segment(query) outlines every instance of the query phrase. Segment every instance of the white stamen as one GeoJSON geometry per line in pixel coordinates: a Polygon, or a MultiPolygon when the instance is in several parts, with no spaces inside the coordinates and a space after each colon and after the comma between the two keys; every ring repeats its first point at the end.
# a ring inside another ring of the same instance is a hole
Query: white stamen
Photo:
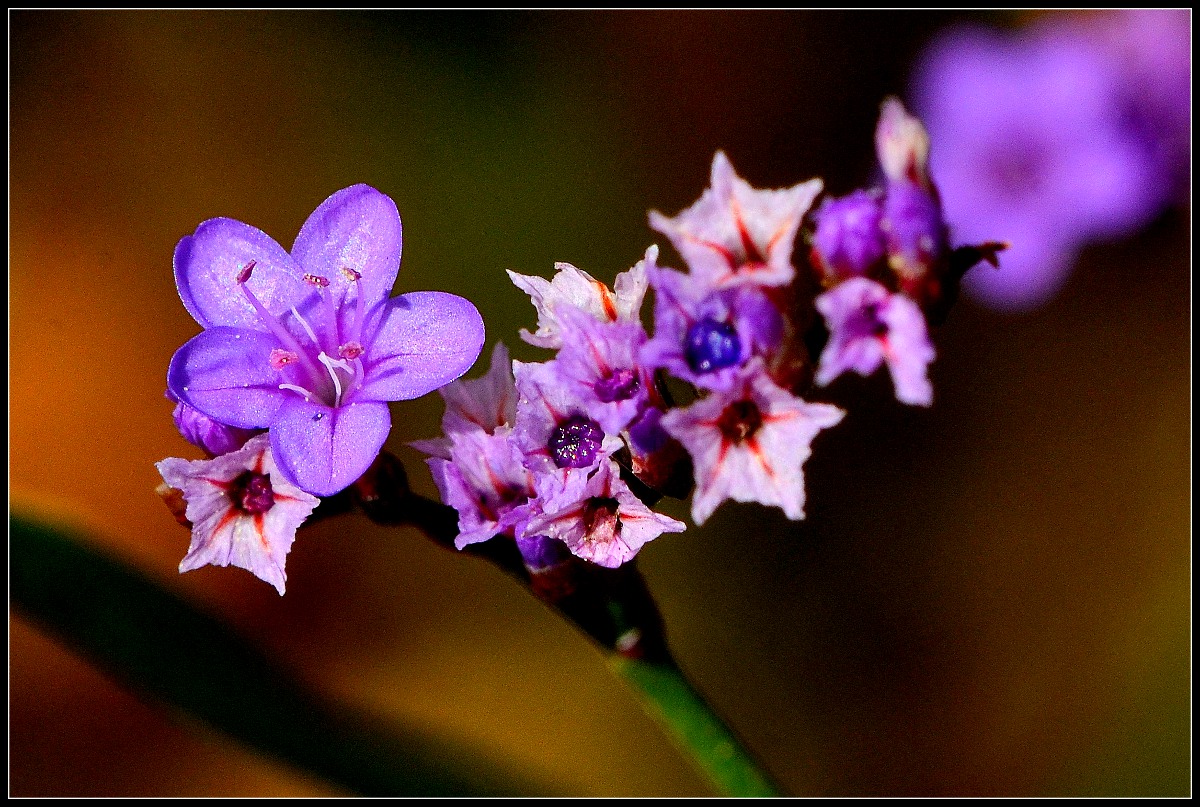
{"type": "Polygon", "coordinates": [[[290,309],[296,319],[301,325],[314,344],[320,347],[320,343],[313,330],[302,316],[300,315],[295,306],[290,309]]]}
{"type": "Polygon", "coordinates": [[[312,393],[305,389],[296,385],[283,383],[278,385],[280,389],[293,391],[303,396],[307,401],[312,402],[315,396],[312,393]]]}
{"type": "Polygon", "coordinates": [[[323,351],[318,354],[318,360],[325,365],[333,382],[335,390],[335,400],[334,407],[341,406],[342,388],[341,383],[335,368],[350,369],[345,361],[332,359],[323,351]]]}

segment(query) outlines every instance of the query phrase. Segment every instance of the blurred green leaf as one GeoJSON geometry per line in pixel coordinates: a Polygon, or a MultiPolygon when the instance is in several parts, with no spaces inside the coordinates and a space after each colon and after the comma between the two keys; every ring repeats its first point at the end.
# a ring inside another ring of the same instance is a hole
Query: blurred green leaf
{"type": "Polygon", "coordinates": [[[249,745],[363,795],[471,795],[536,794],[545,790],[519,778],[471,748],[410,729],[382,728],[319,703],[253,647],[219,622],[154,582],[97,550],[77,533],[17,515],[10,515],[11,605],[121,681],[153,699],[185,711],[249,745]]]}

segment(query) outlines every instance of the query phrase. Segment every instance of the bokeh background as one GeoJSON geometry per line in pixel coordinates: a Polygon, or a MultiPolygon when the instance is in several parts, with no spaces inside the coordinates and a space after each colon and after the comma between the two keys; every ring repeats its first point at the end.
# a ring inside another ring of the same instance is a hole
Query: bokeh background
{"type": "MultiPolygon", "coordinates": [[[[172,351],[199,330],[178,301],[170,268],[175,242],[218,214],[255,224],[288,246],[309,212],[335,189],[365,181],[395,198],[404,221],[404,262],[396,290],[441,289],[470,297],[520,360],[544,358],[515,337],[534,312],[503,271],[550,275],[554,261],[569,261],[609,281],[658,238],[645,224],[650,207],[672,214],[698,198],[718,147],[755,186],[782,187],[819,174],[838,195],[871,179],[873,125],[883,96],[903,91],[920,48],[953,17],[942,14],[747,12],[467,13],[49,12],[10,12],[10,478],[12,503],[92,528],[108,550],[224,619],[328,699],[392,724],[416,726],[481,748],[552,791],[578,795],[683,795],[709,792],[589,644],[490,565],[432,547],[420,534],[347,516],[304,529],[289,556],[287,597],[239,569],[175,572],[189,539],[154,494],[157,459],[199,455],[173,431],[163,378],[172,351]]],[[[935,406],[926,412],[895,403],[886,377],[842,380],[830,393],[852,413],[818,441],[808,466],[808,520],[793,524],[772,509],[728,503],[703,528],[653,541],[639,556],[681,664],[792,794],[853,795],[1185,794],[1190,792],[1190,210],[1173,209],[1134,239],[1087,248],[1062,295],[1035,313],[1001,316],[963,301],[936,337],[935,406]]],[[[14,795],[326,795],[339,790],[131,695],[25,617],[10,612],[10,793],[14,795]]],[[[434,488],[409,440],[435,435],[442,403],[433,397],[398,405],[390,442],[424,493],[434,488]]],[[[984,22],[1012,26],[1022,19],[992,14],[984,22]]]]}

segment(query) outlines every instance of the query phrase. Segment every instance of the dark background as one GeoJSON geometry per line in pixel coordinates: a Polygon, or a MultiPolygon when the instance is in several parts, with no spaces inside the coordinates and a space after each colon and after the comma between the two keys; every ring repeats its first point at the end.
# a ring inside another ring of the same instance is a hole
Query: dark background
{"type": "MultiPolygon", "coordinates": [[[[949,16],[923,13],[676,12],[504,13],[10,12],[10,474],[14,502],[96,529],[111,551],[224,618],[316,689],[348,708],[478,744],[553,790],[581,795],[702,795],[706,788],[587,643],[492,567],[433,547],[419,534],[348,517],[302,530],[289,558],[286,598],[239,569],[175,573],[189,540],[155,496],[155,460],[198,454],[173,432],[163,378],[172,351],[199,330],[178,301],[170,268],[175,242],[218,214],[251,222],[289,246],[305,217],[332,191],[363,181],[394,197],[405,224],[404,262],[396,290],[439,289],[469,296],[518,359],[544,359],[515,336],[535,315],[503,270],[549,276],[554,261],[569,261],[610,282],[658,239],[669,266],[680,262],[645,221],[650,207],[673,214],[699,197],[717,148],[757,187],[782,187],[820,174],[837,195],[872,178],[874,122],[883,96],[905,91],[910,63],[949,16]]],[[[1036,313],[1011,318],[963,302],[938,334],[932,410],[897,405],[886,376],[838,381],[831,393],[851,414],[817,441],[807,468],[808,520],[793,524],[772,509],[728,503],[702,528],[654,540],[639,556],[682,665],[793,794],[1188,794],[1190,786],[1189,212],[1172,211],[1134,240],[1087,249],[1062,296],[1036,313]]],[[[14,795],[301,795],[338,791],[127,694],[22,617],[10,617],[10,792],[14,795]]],[[[434,487],[407,441],[436,434],[442,403],[433,397],[395,406],[391,440],[424,493],[434,487]]],[[[990,15],[988,23],[1018,25],[1019,17],[990,15]]]]}

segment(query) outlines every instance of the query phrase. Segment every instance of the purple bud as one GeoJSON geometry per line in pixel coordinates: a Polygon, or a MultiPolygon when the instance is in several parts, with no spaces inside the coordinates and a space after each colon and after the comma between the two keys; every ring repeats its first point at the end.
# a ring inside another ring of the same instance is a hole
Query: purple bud
{"type": "Polygon", "coordinates": [[[627,400],[637,393],[640,383],[637,372],[632,369],[623,368],[615,370],[596,381],[592,387],[598,399],[605,403],[627,400]]]}
{"type": "Polygon", "coordinates": [[[833,280],[866,275],[885,254],[885,239],[881,224],[883,209],[878,195],[862,190],[858,190],[844,197],[827,199],[816,213],[816,228],[812,241],[812,261],[828,279],[833,280]]]}
{"type": "Polygon", "coordinates": [[[560,468],[584,468],[592,465],[601,449],[604,437],[604,433],[596,421],[581,415],[575,415],[559,424],[551,434],[547,447],[554,462],[560,468]]]}
{"type": "Polygon", "coordinates": [[[258,431],[233,427],[219,422],[186,403],[178,401],[174,410],[173,416],[176,427],[185,439],[203,450],[213,457],[223,455],[239,449],[252,437],[259,433],[258,431]]]}
{"type": "Polygon", "coordinates": [[[732,324],[706,317],[696,322],[688,328],[686,335],[685,356],[689,366],[695,373],[707,373],[737,364],[742,358],[742,345],[736,330],[732,324]]]}
{"type": "Polygon", "coordinates": [[[889,265],[906,281],[919,280],[927,275],[946,252],[947,232],[939,202],[930,192],[914,184],[903,182],[890,182],[883,204],[883,218],[881,225],[886,236],[889,265]]]}
{"type": "Polygon", "coordinates": [[[533,570],[542,570],[557,566],[570,558],[572,554],[566,545],[560,540],[541,535],[516,538],[517,547],[526,566],[533,570]]]}
{"type": "Polygon", "coordinates": [[[637,453],[648,455],[659,450],[665,446],[670,437],[660,424],[663,411],[653,407],[649,407],[629,427],[629,435],[632,449],[637,453]]]}

